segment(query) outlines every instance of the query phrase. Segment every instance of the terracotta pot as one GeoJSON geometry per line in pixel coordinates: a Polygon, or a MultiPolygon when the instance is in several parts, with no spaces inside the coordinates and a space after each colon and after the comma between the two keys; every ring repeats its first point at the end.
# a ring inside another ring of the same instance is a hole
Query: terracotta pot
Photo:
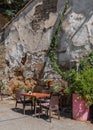
{"type": "Polygon", "coordinates": [[[53,86],[53,81],[48,81],[47,85],[48,83],[48,86],[53,86]]]}
{"type": "Polygon", "coordinates": [[[87,121],[89,118],[89,107],[86,107],[85,104],[85,100],[83,99],[79,99],[79,98],[77,94],[73,94],[72,97],[72,113],[73,119],[83,121],[87,121]]]}

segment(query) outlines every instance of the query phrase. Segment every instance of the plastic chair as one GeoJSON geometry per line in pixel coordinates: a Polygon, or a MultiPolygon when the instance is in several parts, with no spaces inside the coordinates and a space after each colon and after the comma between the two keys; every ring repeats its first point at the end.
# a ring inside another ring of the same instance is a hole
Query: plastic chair
{"type": "Polygon", "coordinates": [[[40,119],[40,112],[42,112],[42,108],[43,109],[47,110],[47,116],[49,111],[49,118],[51,123],[51,113],[52,111],[56,111],[58,115],[58,119],[60,119],[60,115],[59,106],[59,95],[57,94],[58,95],[52,94],[50,100],[50,102],[41,103],[40,106],[39,117],[40,119]]]}
{"type": "Polygon", "coordinates": [[[16,99],[15,108],[17,108],[17,104],[22,104],[23,106],[23,114],[25,114],[25,106],[27,105],[31,105],[31,110],[32,108],[32,102],[31,97],[29,100],[27,97],[27,100],[24,96],[20,95],[26,91],[23,90],[17,90],[15,94],[16,94],[16,99]]]}

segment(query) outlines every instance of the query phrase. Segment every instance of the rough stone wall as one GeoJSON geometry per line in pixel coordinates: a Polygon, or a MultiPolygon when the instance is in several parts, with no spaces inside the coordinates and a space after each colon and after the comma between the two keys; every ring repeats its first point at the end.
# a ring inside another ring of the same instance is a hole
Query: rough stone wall
{"type": "MultiPolygon", "coordinates": [[[[55,72],[54,72],[49,60],[46,55],[48,49],[50,45],[53,32],[54,29],[57,22],[58,21],[61,10],[63,10],[65,0],[34,0],[31,4],[18,15],[6,29],[5,32],[5,40],[6,54],[5,58],[6,62],[6,66],[5,73],[6,79],[10,80],[12,78],[16,76],[21,76],[26,79],[30,77],[37,79],[43,78],[44,79],[51,78],[56,79],[61,77],[55,72]]],[[[58,39],[58,53],[59,65],[60,65],[62,69],[68,69],[72,67],[76,64],[77,60],[82,58],[88,54],[93,48],[93,0],[70,0],[70,9],[62,24],[60,34],[59,32],[58,39]]]]}
{"type": "Polygon", "coordinates": [[[55,25],[59,17],[59,15],[62,9],[63,9],[63,5],[59,7],[60,4],[64,3],[64,0],[34,0],[29,6],[18,15],[6,29],[5,32],[5,38],[6,56],[5,55],[6,64],[5,75],[7,80],[9,80],[14,77],[20,75],[24,77],[26,79],[32,77],[36,79],[45,78],[45,79],[50,78],[60,78],[60,77],[57,73],[53,71],[53,69],[50,64],[49,61],[46,56],[47,51],[50,45],[53,31],[55,25]]]}
{"type": "Polygon", "coordinates": [[[4,32],[0,27],[0,80],[4,79],[4,72],[6,64],[5,61],[5,51],[4,38],[4,32]]]}
{"type": "Polygon", "coordinates": [[[0,44],[2,41],[3,32],[0,32],[0,44]]]}
{"type": "Polygon", "coordinates": [[[0,80],[3,80],[4,79],[4,75],[5,65],[5,48],[4,44],[0,44],[0,80]]]}
{"type": "Polygon", "coordinates": [[[66,69],[74,66],[78,59],[81,59],[89,53],[93,48],[93,0],[70,0],[71,6],[71,10],[68,15],[65,19],[63,23],[62,24],[62,28],[59,35],[59,45],[58,49],[59,53],[59,63],[62,68],[64,67],[66,69]]]}

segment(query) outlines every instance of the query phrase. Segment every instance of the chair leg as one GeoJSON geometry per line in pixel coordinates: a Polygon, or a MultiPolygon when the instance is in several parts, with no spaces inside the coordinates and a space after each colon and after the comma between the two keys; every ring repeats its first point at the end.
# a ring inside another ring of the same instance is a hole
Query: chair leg
{"type": "Polygon", "coordinates": [[[15,107],[16,109],[17,107],[17,102],[16,100],[15,107]]]}
{"type": "Polygon", "coordinates": [[[39,113],[39,117],[40,119],[40,115],[42,112],[42,108],[40,107],[39,113]]]}
{"type": "Polygon", "coordinates": [[[46,113],[48,117],[48,110],[46,110],[46,113]]]}
{"type": "Polygon", "coordinates": [[[33,104],[31,102],[30,106],[31,104],[31,111],[33,108],[33,104]]]}
{"type": "Polygon", "coordinates": [[[25,104],[23,104],[23,113],[25,116],[25,104]]]}
{"type": "Polygon", "coordinates": [[[60,120],[60,111],[59,110],[57,111],[58,115],[58,119],[60,120]]]}
{"type": "Polygon", "coordinates": [[[51,123],[51,110],[49,110],[49,119],[51,123]]]}

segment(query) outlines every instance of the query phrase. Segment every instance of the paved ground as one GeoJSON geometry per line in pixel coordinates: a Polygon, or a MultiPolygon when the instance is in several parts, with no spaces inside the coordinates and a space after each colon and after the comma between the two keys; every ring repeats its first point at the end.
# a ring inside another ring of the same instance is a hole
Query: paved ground
{"type": "Polygon", "coordinates": [[[30,112],[28,107],[25,109],[27,110],[26,115],[23,115],[21,110],[19,109],[15,111],[14,108],[14,101],[10,99],[5,100],[5,99],[2,101],[0,101],[0,130],[93,130],[93,123],[89,122],[91,121],[84,122],[72,120],[71,118],[61,117],[60,121],[55,118],[53,118],[51,123],[48,122],[48,119],[42,118],[39,119],[38,117],[33,117],[30,112]]]}

